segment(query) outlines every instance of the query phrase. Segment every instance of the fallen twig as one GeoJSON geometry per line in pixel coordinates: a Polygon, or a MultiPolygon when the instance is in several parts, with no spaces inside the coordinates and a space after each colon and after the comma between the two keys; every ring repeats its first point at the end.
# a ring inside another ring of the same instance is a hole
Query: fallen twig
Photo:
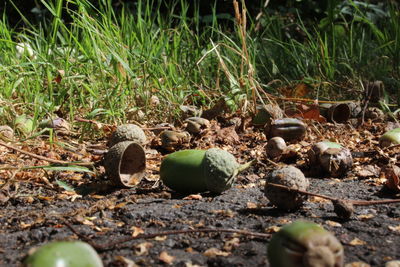
{"type": "Polygon", "coordinates": [[[288,187],[287,186],[273,183],[268,183],[268,185],[279,188],[289,191],[298,193],[306,195],[318,197],[329,200],[339,202],[337,201],[341,201],[354,205],[361,206],[376,205],[383,204],[400,203],[400,199],[393,199],[373,200],[362,200],[342,199],[333,197],[316,193],[314,193],[297,189],[288,187]]]}
{"type": "Polygon", "coordinates": [[[92,166],[95,164],[92,162],[71,162],[53,159],[51,159],[47,157],[42,156],[29,152],[23,150],[7,144],[3,142],[0,141],[0,145],[6,147],[10,149],[37,159],[43,160],[51,163],[65,165],[69,165],[88,166],[92,166]]]}
{"type": "Polygon", "coordinates": [[[176,235],[180,234],[197,233],[225,233],[238,234],[256,237],[264,239],[269,239],[271,236],[271,234],[260,233],[243,230],[232,229],[226,228],[220,229],[210,228],[196,229],[178,230],[174,230],[154,233],[148,234],[140,234],[136,236],[131,236],[123,238],[107,244],[99,244],[95,243],[92,239],[78,232],[69,222],[64,219],[62,219],[65,225],[75,234],[80,238],[87,242],[97,250],[102,251],[106,251],[114,249],[117,245],[128,242],[133,240],[142,239],[147,239],[154,238],[159,236],[176,235]]]}

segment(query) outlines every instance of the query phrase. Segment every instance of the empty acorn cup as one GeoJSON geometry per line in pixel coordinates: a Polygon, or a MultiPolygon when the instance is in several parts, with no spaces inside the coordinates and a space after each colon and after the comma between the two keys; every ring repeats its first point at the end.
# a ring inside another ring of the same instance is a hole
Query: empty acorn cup
{"type": "Polygon", "coordinates": [[[129,187],[133,187],[137,185],[141,180],[145,174],[146,164],[145,152],[141,145],[131,141],[124,141],[118,143],[110,148],[104,159],[104,165],[107,175],[116,186],[129,187]]]}

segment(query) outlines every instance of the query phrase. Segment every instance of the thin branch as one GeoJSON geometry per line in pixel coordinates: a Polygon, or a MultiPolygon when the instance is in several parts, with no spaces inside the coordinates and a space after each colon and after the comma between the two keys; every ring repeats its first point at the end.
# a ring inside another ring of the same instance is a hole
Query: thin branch
{"type": "Polygon", "coordinates": [[[64,219],[62,219],[65,225],[75,234],[80,238],[89,243],[97,250],[102,251],[106,251],[114,249],[117,245],[128,242],[133,240],[142,239],[147,239],[154,238],[160,236],[177,235],[181,234],[198,233],[225,233],[238,234],[260,238],[265,239],[269,239],[271,236],[271,234],[260,233],[243,230],[232,229],[226,228],[218,229],[210,228],[198,229],[176,230],[167,231],[148,234],[140,234],[136,236],[131,236],[127,237],[105,244],[99,244],[95,243],[92,239],[78,232],[69,222],[64,219]]]}
{"type": "Polygon", "coordinates": [[[292,192],[294,192],[306,195],[318,197],[325,199],[327,199],[333,201],[343,201],[350,204],[360,206],[376,205],[383,204],[400,203],[400,199],[393,199],[373,200],[356,200],[348,199],[342,200],[342,199],[329,196],[310,192],[293,188],[287,187],[288,186],[272,183],[267,183],[267,185],[268,185],[282,189],[292,192]]]}
{"type": "Polygon", "coordinates": [[[92,162],[71,162],[53,159],[51,159],[47,157],[42,156],[29,152],[23,150],[7,144],[1,141],[0,140],[0,145],[10,149],[37,159],[45,161],[56,164],[67,165],[71,165],[88,166],[92,166],[95,164],[92,162]]]}

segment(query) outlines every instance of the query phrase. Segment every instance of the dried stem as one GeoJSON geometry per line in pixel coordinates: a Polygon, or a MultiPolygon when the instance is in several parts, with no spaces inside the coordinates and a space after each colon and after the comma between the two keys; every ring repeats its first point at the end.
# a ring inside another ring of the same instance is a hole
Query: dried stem
{"type": "Polygon", "coordinates": [[[37,159],[46,161],[51,163],[65,165],[71,165],[88,166],[92,166],[95,164],[92,162],[71,162],[53,159],[51,159],[47,157],[42,156],[29,152],[23,150],[7,144],[3,142],[0,141],[0,145],[10,149],[37,159]]]}
{"type": "Polygon", "coordinates": [[[373,200],[368,200],[370,201],[364,200],[354,200],[350,199],[342,200],[342,199],[324,195],[301,190],[293,188],[288,187],[284,185],[276,184],[272,183],[268,183],[268,185],[282,189],[289,191],[298,193],[311,196],[319,197],[325,199],[327,199],[333,201],[343,201],[350,204],[360,206],[376,205],[383,204],[400,203],[400,199],[393,199],[373,200]]]}
{"type": "Polygon", "coordinates": [[[87,242],[91,245],[97,250],[102,251],[106,251],[114,249],[117,245],[128,242],[133,240],[142,239],[147,239],[154,238],[158,236],[163,236],[184,234],[195,233],[225,233],[238,234],[260,238],[264,239],[268,239],[272,236],[270,234],[260,233],[243,230],[232,229],[226,228],[218,229],[210,228],[198,229],[176,230],[167,231],[148,234],[140,234],[136,236],[131,236],[119,239],[113,242],[108,243],[104,244],[99,244],[95,243],[92,239],[78,232],[70,223],[63,219],[64,224],[75,234],[80,238],[87,242]]]}

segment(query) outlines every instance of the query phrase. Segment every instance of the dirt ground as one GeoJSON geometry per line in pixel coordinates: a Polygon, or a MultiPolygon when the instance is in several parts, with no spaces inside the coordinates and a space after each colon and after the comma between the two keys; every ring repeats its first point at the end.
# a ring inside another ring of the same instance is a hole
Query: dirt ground
{"type": "MultiPolygon", "coordinates": [[[[101,175],[102,169],[98,167],[100,174],[82,174],[58,172],[44,172],[40,170],[20,171],[1,171],[0,176],[2,183],[0,194],[0,266],[18,266],[30,249],[54,240],[87,238],[97,247],[105,266],[268,266],[267,251],[269,237],[283,225],[296,220],[303,219],[318,223],[336,235],[344,246],[346,263],[363,262],[373,266],[383,266],[387,261],[400,260],[400,204],[357,206],[350,220],[340,219],[333,210],[332,201],[310,196],[301,208],[292,212],[280,211],[271,205],[263,193],[265,177],[277,164],[267,160],[264,154],[265,138],[260,130],[251,128],[246,131],[222,126],[206,138],[198,138],[187,146],[194,147],[221,147],[233,153],[241,163],[253,158],[259,159],[253,166],[238,176],[235,186],[219,195],[200,194],[187,196],[177,195],[157,181],[159,163],[163,153],[159,148],[156,134],[151,144],[146,149],[149,160],[147,175],[136,189],[108,188],[101,183],[108,178],[101,175]],[[76,186],[86,186],[96,181],[94,193],[84,195],[70,191],[56,184],[57,179],[76,186]],[[265,234],[261,236],[223,232],[177,233],[170,231],[206,229],[234,229],[265,234]],[[120,240],[141,234],[149,234],[169,231],[166,235],[142,239],[136,239],[125,242],[120,240]],[[229,133],[220,130],[230,128],[229,133]]],[[[386,189],[379,171],[392,159],[397,159],[397,151],[393,150],[357,158],[351,171],[342,179],[311,177],[308,191],[344,199],[372,200],[400,197],[386,189]]],[[[379,151],[377,143],[380,134],[385,131],[387,123],[368,123],[360,128],[349,125],[316,124],[308,127],[307,137],[301,142],[291,145],[295,156],[285,161],[302,169],[307,176],[306,152],[312,143],[325,139],[336,141],[348,147],[353,151],[379,151]]],[[[2,147],[0,160],[4,164],[42,164],[44,163],[2,147]]],[[[52,148],[42,143],[36,143],[30,151],[50,157],[55,153],[65,159],[70,159],[73,152],[66,152],[60,148],[52,148]]],[[[95,156],[86,151],[86,156],[99,160],[99,156],[95,156]]]]}

